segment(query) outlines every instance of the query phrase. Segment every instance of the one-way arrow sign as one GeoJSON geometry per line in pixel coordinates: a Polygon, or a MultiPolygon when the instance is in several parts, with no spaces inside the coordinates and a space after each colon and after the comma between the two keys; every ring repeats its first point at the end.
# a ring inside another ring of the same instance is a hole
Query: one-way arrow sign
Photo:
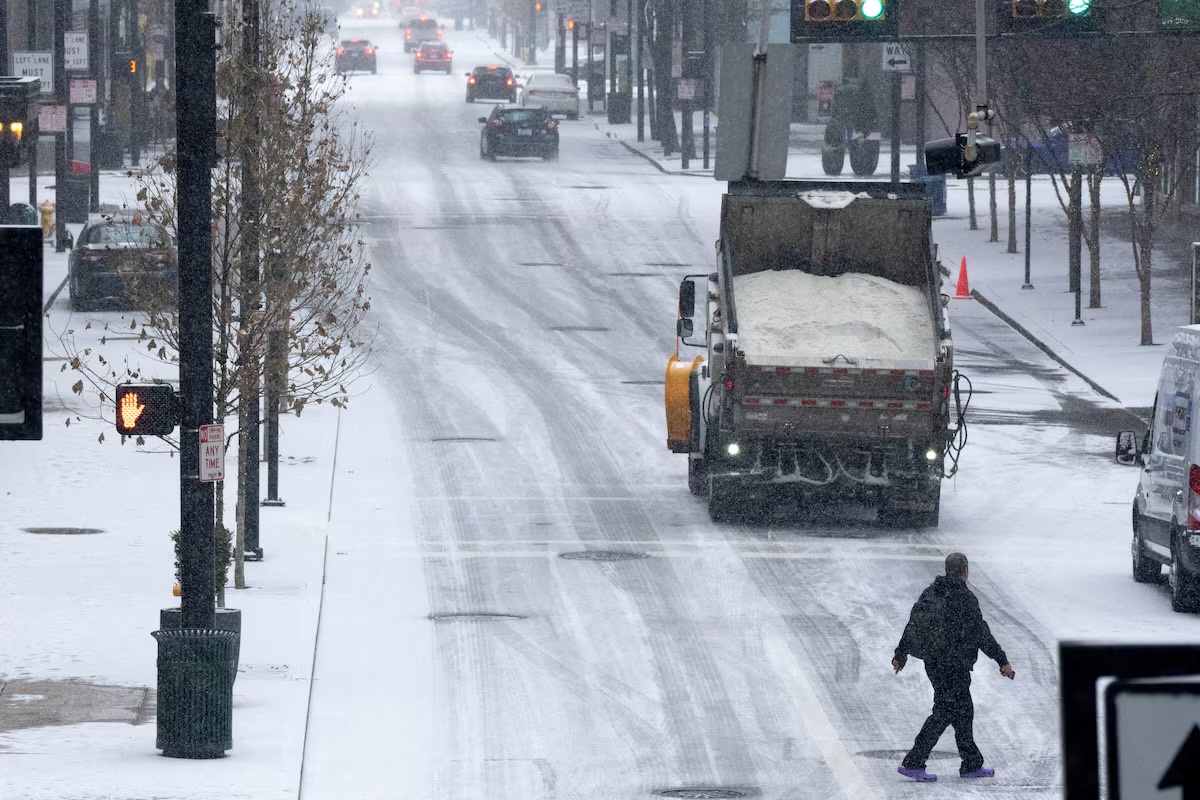
{"type": "Polygon", "coordinates": [[[1157,785],[1158,790],[1170,789],[1177,787],[1182,788],[1182,800],[1200,800],[1200,725],[1194,725],[1187,738],[1176,754],[1170,766],[1157,785]]]}
{"type": "Polygon", "coordinates": [[[1109,797],[1113,800],[1141,800],[1160,797],[1161,790],[1182,790],[1182,794],[1166,795],[1189,800],[1200,800],[1200,682],[1148,680],[1114,682],[1105,691],[1106,734],[1108,743],[1109,797]]]}
{"type": "Polygon", "coordinates": [[[882,71],[907,72],[911,70],[911,60],[910,55],[903,45],[899,43],[884,43],[882,54],[882,71]]]}

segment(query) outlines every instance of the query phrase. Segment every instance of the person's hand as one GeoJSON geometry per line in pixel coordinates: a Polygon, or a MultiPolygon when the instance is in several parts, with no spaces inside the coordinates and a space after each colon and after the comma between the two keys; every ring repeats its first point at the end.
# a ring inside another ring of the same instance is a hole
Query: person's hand
{"type": "Polygon", "coordinates": [[[1000,669],[1000,673],[1005,677],[1011,680],[1015,678],[1015,672],[1010,664],[1006,662],[1000,669]]]}
{"type": "Polygon", "coordinates": [[[899,673],[904,667],[904,663],[901,662],[897,659],[893,658],[891,662],[895,673],[899,673]]]}

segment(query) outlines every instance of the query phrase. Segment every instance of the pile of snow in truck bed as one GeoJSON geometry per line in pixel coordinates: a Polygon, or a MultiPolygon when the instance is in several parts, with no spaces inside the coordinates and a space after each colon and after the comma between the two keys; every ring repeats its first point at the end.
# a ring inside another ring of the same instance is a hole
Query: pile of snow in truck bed
{"type": "Polygon", "coordinates": [[[770,364],[803,362],[815,364],[840,354],[860,362],[859,366],[881,361],[931,361],[935,346],[933,325],[928,304],[921,290],[872,275],[851,272],[837,277],[814,276],[797,270],[758,272],[735,277],[734,285],[739,331],[738,342],[749,363],[770,364]]]}

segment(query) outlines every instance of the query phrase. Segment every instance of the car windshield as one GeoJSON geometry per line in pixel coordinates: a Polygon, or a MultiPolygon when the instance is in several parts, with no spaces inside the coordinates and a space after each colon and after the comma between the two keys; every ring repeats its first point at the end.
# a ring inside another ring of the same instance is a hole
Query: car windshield
{"type": "Polygon", "coordinates": [[[521,125],[537,124],[545,121],[548,113],[543,109],[506,109],[499,113],[501,117],[505,122],[521,125]]]}
{"type": "Polygon", "coordinates": [[[134,245],[150,247],[163,245],[167,239],[165,232],[157,226],[145,223],[133,223],[116,220],[110,223],[103,223],[93,226],[89,235],[87,243],[92,244],[105,244],[134,245]]]}

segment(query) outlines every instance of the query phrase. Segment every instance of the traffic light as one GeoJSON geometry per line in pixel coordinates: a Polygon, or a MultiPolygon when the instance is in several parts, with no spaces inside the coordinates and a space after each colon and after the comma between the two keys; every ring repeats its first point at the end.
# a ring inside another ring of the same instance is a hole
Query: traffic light
{"type": "Polygon", "coordinates": [[[1095,31],[1097,23],[1094,11],[1095,0],[1005,0],[1001,5],[1001,27],[1009,33],[1039,33],[1045,35],[1071,36],[1095,31]]]}
{"type": "Polygon", "coordinates": [[[173,433],[178,423],[179,409],[175,391],[171,385],[160,383],[122,384],[116,388],[116,426],[118,433],[124,436],[164,436],[173,433]]]}
{"type": "Polygon", "coordinates": [[[566,25],[568,30],[574,31],[575,27],[575,22],[573,18],[568,19],[566,25]]]}
{"type": "Polygon", "coordinates": [[[1002,156],[1000,143],[993,138],[976,134],[976,158],[970,162],[966,158],[966,152],[968,137],[966,133],[958,133],[954,138],[938,140],[926,143],[924,150],[927,174],[931,175],[942,174],[952,174],[960,178],[979,176],[987,169],[1000,163],[1002,156]]]}
{"type": "Polygon", "coordinates": [[[31,117],[35,113],[37,86],[36,79],[5,77],[0,77],[0,167],[5,169],[17,166],[24,161],[32,137],[27,137],[27,132],[32,133],[31,117]]]}
{"type": "Polygon", "coordinates": [[[41,228],[36,226],[0,226],[0,316],[0,440],[40,440],[42,436],[42,348],[43,252],[41,228]]]}
{"type": "Polygon", "coordinates": [[[791,0],[792,42],[853,41],[894,41],[899,33],[896,9],[897,0],[791,0]]]}

